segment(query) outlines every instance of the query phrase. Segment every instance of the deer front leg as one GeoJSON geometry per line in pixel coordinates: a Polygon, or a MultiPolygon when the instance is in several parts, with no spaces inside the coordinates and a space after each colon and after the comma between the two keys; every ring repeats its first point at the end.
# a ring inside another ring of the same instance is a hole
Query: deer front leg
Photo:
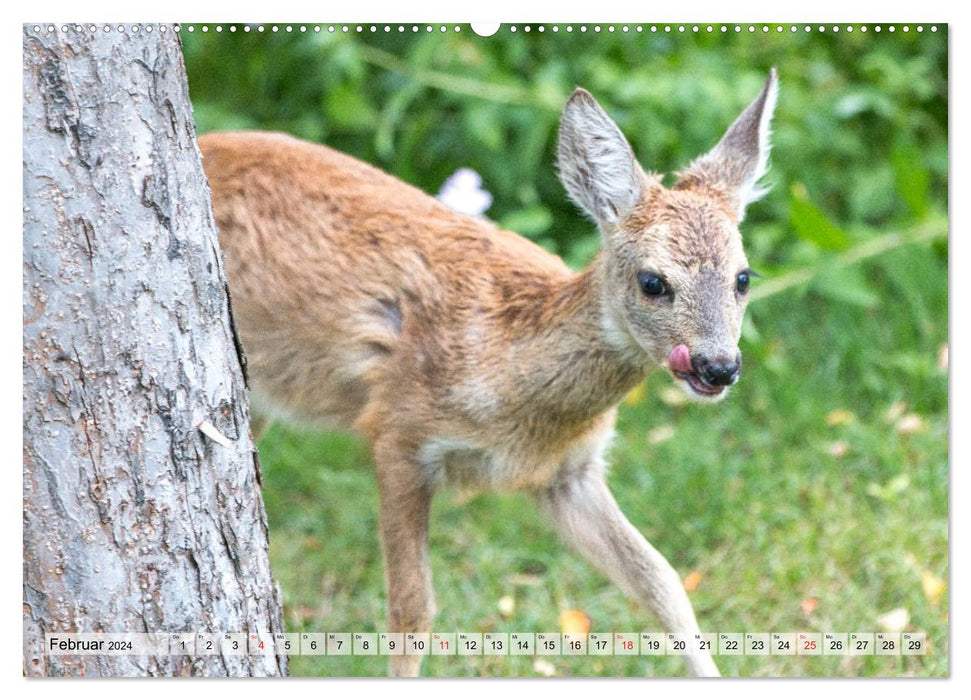
{"type": "MultiPolygon", "coordinates": [[[[617,505],[605,482],[601,470],[594,466],[564,477],[541,493],[540,500],[563,538],[612,579],[616,584],[651,610],[667,632],[693,633],[699,631],[693,610],[678,574],[663,556],[630,524],[617,505]]],[[[720,676],[710,654],[706,652],[685,657],[691,674],[697,676],[720,676]]]]}
{"type": "MultiPolygon", "coordinates": [[[[434,596],[428,550],[428,527],[432,490],[423,484],[416,465],[404,455],[396,453],[391,447],[376,451],[376,465],[380,499],[380,513],[379,518],[385,567],[385,577],[388,605],[388,630],[395,632],[429,633],[434,615],[434,596]]],[[[422,657],[403,655],[390,656],[390,672],[392,676],[418,676],[422,657]]]]}

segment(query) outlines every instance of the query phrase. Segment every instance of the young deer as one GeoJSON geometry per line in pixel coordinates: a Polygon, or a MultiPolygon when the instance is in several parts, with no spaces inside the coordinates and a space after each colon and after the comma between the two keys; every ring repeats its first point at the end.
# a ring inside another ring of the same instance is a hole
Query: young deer
{"type": "MultiPolygon", "coordinates": [[[[738,342],[750,275],[737,226],[747,204],[763,193],[757,184],[767,167],[770,119],[778,91],[774,69],[761,92],[710,152],[693,162],[670,190],[639,166],[625,137],[589,93],[578,88],[566,104],[559,133],[558,168],[567,192],[599,225],[604,250],[583,272],[572,273],[561,260],[519,236],[450,210],[426,194],[347,155],[281,135],[261,133],[214,133],[200,138],[227,267],[238,329],[248,358],[254,407],[324,426],[348,426],[371,439],[380,497],[380,531],[385,561],[389,631],[429,632],[435,611],[428,552],[429,507],[434,490],[445,485],[467,489],[521,489],[532,493],[562,537],[652,612],[667,631],[696,632],[699,628],[677,572],[623,516],[605,482],[604,454],[615,424],[616,404],[656,365],[666,368],[692,399],[720,400],[740,374],[738,342]]],[[[709,653],[686,657],[692,674],[718,675],[709,653]]],[[[417,675],[420,656],[392,656],[394,675],[417,675]]]]}

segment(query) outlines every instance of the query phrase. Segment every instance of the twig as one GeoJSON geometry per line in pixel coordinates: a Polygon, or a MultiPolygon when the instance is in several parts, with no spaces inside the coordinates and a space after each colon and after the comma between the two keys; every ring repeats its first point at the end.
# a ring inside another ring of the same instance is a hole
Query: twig
{"type": "Polygon", "coordinates": [[[420,68],[416,69],[392,54],[372,46],[362,45],[358,47],[362,60],[383,69],[406,76],[417,83],[449,92],[466,95],[495,102],[529,106],[541,109],[552,109],[552,107],[536,100],[532,92],[522,87],[490,83],[442,72],[420,68]]]}
{"type": "Polygon", "coordinates": [[[937,238],[947,238],[947,222],[938,217],[931,221],[920,225],[908,232],[891,232],[867,240],[837,255],[827,262],[789,272],[760,284],[752,290],[751,297],[753,301],[767,298],[809,282],[821,272],[847,267],[898,248],[909,245],[930,241],[937,238]]]}

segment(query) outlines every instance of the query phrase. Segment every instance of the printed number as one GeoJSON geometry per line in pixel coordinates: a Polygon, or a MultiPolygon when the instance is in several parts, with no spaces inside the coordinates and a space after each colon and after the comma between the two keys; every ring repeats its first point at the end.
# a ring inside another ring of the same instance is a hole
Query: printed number
{"type": "Polygon", "coordinates": [[[580,651],[582,646],[580,641],[578,640],[574,640],[570,642],[570,646],[571,650],[576,651],[580,651]]]}
{"type": "Polygon", "coordinates": [[[232,642],[232,649],[234,650],[238,650],[238,641],[234,640],[232,642]]]}
{"type": "Polygon", "coordinates": [[[699,640],[699,650],[705,651],[706,650],[711,650],[711,640],[699,640]]]}
{"type": "Polygon", "coordinates": [[[291,643],[289,639],[284,640],[284,649],[289,651],[291,647],[291,643]]]}
{"type": "Polygon", "coordinates": [[[338,650],[342,648],[342,640],[336,640],[338,650]]]}
{"type": "Polygon", "coordinates": [[[908,650],[919,650],[921,647],[921,642],[917,640],[910,640],[908,643],[908,650]]]}
{"type": "Polygon", "coordinates": [[[685,650],[686,646],[686,643],[682,640],[675,640],[674,645],[674,649],[678,651],[685,650]]]}
{"type": "Polygon", "coordinates": [[[422,649],[423,651],[425,646],[423,640],[413,640],[413,649],[421,651],[422,649]]]}
{"type": "Polygon", "coordinates": [[[790,649],[790,644],[788,640],[779,640],[777,647],[778,650],[786,650],[790,649]]]}
{"type": "Polygon", "coordinates": [[[544,648],[548,650],[555,650],[556,646],[556,644],[554,640],[546,640],[544,643],[544,648]]]}
{"type": "Polygon", "coordinates": [[[737,640],[728,640],[726,643],[726,650],[730,651],[734,651],[738,650],[738,644],[737,640]]]}
{"type": "Polygon", "coordinates": [[[604,640],[600,640],[595,643],[595,645],[597,650],[602,650],[606,649],[607,645],[606,641],[604,640]]]}
{"type": "Polygon", "coordinates": [[[185,640],[181,640],[181,645],[183,650],[187,649],[186,648],[186,644],[185,640]]]}
{"type": "Polygon", "coordinates": [[[816,650],[816,640],[804,640],[804,650],[816,650]]]}
{"type": "Polygon", "coordinates": [[[856,647],[857,650],[863,650],[867,649],[868,645],[868,641],[866,640],[857,640],[856,647]]]}
{"type": "Polygon", "coordinates": [[[647,643],[648,648],[652,650],[656,651],[660,649],[660,642],[657,640],[649,640],[647,643]]]}
{"type": "Polygon", "coordinates": [[[476,650],[477,646],[476,641],[474,640],[469,640],[465,642],[466,649],[468,650],[472,650],[472,651],[476,650]]]}
{"type": "Polygon", "coordinates": [[[843,649],[843,645],[841,640],[831,640],[830,648],[837,651],[843,649]]]}
{"type": "Polygon", "coordinates": [[[625,641],[621,643],[624,650],[633,650],[633,641],[625,641]]]}
{"type": "Polygon", "coordinates": [[[764,642],[761,640],[753,640],[752,648],[756,651],[764,650],[764,642]]]}
{"type": "Polygon", "coordinates": [[[212,640],[207,640],[206,645],[206,650],[208,651],[212,651],[213,649],[213,644],[212,640]]]}
{"type": "Polygon", "coordinates": [[[362,649],[366,651],[367,650],[369,650],[369,641],[367,640],[362,640],[362,649]]]}
{"type": "Polygon", "coordinates": [[[503,646],[503,645],[501,640],[495,640],[491,642],[492,648],[495,650],[502,650],[503,646]]]}
{"type": "Polygon", "coordinates": [[[396,644],[394,640],[389,640],[388,642],[388,646],[389,650],[393,650],[396,648],[396,644]]]}
{"type": "MultiPolygon", "coordinates": [[[[528,640],[521,640],[517,641],[517,648],[521,650],[528,650],[529,648],[529,644],[528,640]]],[[[501,649],[501,645],[500,643],[500,647],[501,649]]]]}
{"type": "Polygon", "coordinates": [[[445,650],[449,649],[449,641],[447,640],[441,640],[440,643],[440,649],[445,650]]]}
{"type": "Polygon", "coordinates": [[[883,640],[882,645],[883,650],[893,650],[895,647],[894,641],[890,640],[883,640]]]}
{"type": "Polygon", "coordinates": [[[317,648],[317,643],[314,639],[310,642],[310,646],[311,650],[316,650],[317,648]]]}
{"type": "Polygon", "coordinates": [[[264,642],[261,640],[259,643],[258,648],[262,650],[263,648],[264,650],[264,642]]]}

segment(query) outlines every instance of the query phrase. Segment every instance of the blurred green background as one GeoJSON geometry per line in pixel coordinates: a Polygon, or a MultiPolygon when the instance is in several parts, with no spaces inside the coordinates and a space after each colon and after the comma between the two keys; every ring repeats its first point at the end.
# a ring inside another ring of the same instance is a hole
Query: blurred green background
{"type": "MultiPolygon", "coordinates": [[[[715,631],[926,631],[927,656],[717,657],[725,675],[943,675],[948,673],[947,76],[947,27],[841,31],[790,31],[790,25],[694,32],[636,30],[524,26],[481,39],[462,24],[459,32],[364,25],[361,31],[242,31],[182,31],[182,39],[198,130],[259,129],[283,131],[354,154],[434,194],[457,168],[472,167],[495,198],[486,215],[582,267],[599,247],[595,229],[567,199],[552,167],[559,111],[576,84],[590,90],[623,129],[646,169],[673,172],[713,145],[776,65],[782,86],[774,123],[770,195],[750,207],[742,228],[750,263],[759,271],[741,342],[747,370],[729,399],[715,407],[684,404],[665,376],[653,375],[622,404],[609,481],[627,515],[684,575],[703,630],[715,631]]],[[[274,426],[260,443],[274,570],[282,585],[287,628],[292,631],[384,631],[385,598],[377,534],[377,497],[366,444],[353,437],[274,426]]],[[[442,496],[435,503],[431,537],[440,631],[559,631],[564,610],[581,610],[596,632],[656,630],[650,616],[558,542],[523,495],[486,495],[461,504],[442,496]]],[[[677,657],[440,658],[428,658],[423,671],[433,675],[668,675],[684,673],[677,657]]],[[[291,669],[295,675],[379,675],[387,672],[384,658],[295,657],[291,669]]]]}

